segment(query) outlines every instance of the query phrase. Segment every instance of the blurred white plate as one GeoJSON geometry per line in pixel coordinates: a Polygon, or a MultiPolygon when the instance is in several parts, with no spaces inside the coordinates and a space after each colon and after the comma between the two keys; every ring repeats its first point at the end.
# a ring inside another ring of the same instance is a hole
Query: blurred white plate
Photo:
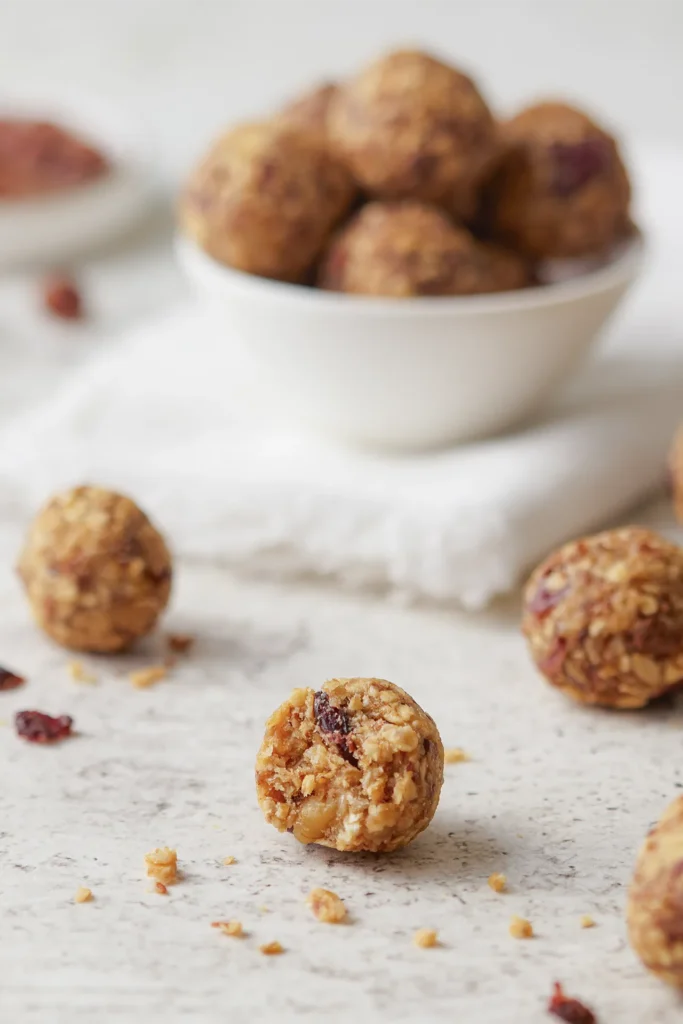
{"type": "Polygon", "coordinates": [[[5,269],[19,265],[60,261],[90,247],[105,243],[130,228],[149,206],[152,195],[152,173],[146,138],[141,130],[105,105],[87,96],[34,95],[23,92],[16,95],[3,94],[0,100],[0,117],[14,117],[53,122],[77,135],[103,152],[111,164],[109,172],[93,182],[46,196],[14,200],[0,199],[0,267],[5,269]]]}

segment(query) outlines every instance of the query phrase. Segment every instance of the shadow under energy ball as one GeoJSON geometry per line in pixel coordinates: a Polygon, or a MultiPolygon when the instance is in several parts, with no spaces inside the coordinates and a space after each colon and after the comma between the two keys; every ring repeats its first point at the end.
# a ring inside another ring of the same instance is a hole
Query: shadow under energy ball
{"type": "Polygon", "coordinates": [[[347,852],[389,852],[407,845],[428,826],[436,810],[443,780],[444,751],[436,724],[407,693],[387,680],[368,678],[328,680],[317,693],[309,688],[296,689],[269,719],[256,763],[256,784],[259,803],[267,821],[281,831],[290,831],[302,844],[314,843],[347,852]]]}
{"type": "Polygon", "coordinates": [[[152,629],[169,600],[172,574],[171,557],[163,537],[131,499],[97,487],[79,487],[52,498],[33,521],[18,565],[19,574],[24,584],[35,620],[50,637],[66,648],[101,653],[123,650],[152,629]]]}

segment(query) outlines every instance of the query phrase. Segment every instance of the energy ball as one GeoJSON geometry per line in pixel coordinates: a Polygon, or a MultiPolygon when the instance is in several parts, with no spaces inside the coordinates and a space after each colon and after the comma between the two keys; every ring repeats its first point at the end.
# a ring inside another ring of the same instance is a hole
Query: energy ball
{"type": "Polygon", "coordinates": [[[315,132],[323,136],[327,135],[327,123],[328,113],[332,99],[338,93],[338,86],[333,83],[326,83],[311,90],[296,98],[284,107],[277,115],[277,120],[279,124],[315,132]]]}
{"type": "Polygon", "coordinates": [[[94,652],[115,652],[126,648],[150,631],[168,602],[171,588],[171,557],[163,538],[146,516],[130,498],[98,487],[81,486],[52,498],[33,521],[18,566],[36,621],[52,639],[66,648],[94,652]]]}
{"type": "Polygon", "coordinates": [[[683,524],[683,427],[681,427],[678,432],[674,441],[670,455],[669,465],[671,485],[673,494],[675,512],[678,520],[683,524]]]}
{"type": "Polygon", "coordinates": [[[523,271],[519,269],[517,279],[511,269],[523,263],[511,254],[501,258],[500,252],[479,244],[467,230],[452,223],[442,210],[417,201],[404,200],[393,202],[372,202],[363,207],[333,239],[319,267],[318,284],[324,289],[356,294],[395,297],[458,295],[488,292],[504,287],[516,287],[523,283],[523,271]]]}
{"type": "Polygon", "coordinates": [[[318,692],[308,688],[296,689],[267,721],[264,739],[256,760],[256,783],[259,803],[267,821],[281,831],[290,831],[302,844],[314,843],[342,851],[390,852],[408,844],[430,823],[438,803],[443,777],[444,751],[436,724],[407,693],[389,681],[371,678],[328,680],[318,692]]]}
{"type": "Polygon", "coordinates": [[[191,177],[180,202],[180,220],[183,230],[210,255],[222,263],[249,273],[290,282],[301,281],[324,245],[333,227],[351,205],[356,190],[347,170],[328,150],[324,141],[314,133],[283,127],[274,122],[239,126],[220,138],[191,177]]]}
{"type": "Polygon", "coordinates": [[[628,933],[632,947],[647,968],[666,983],[683,988],[683,931],[681,927],[683,898],[683,797],[679,797],[671,803],[658,823],[649,834],[638,855],[635,871],[629,891],[627,910],[628,933]]]}
{"type": "Polygon", "coordinates": [[[578,258],[603,253],[629,230],[630,182],[615,139],[581,111],[565,104],[546,102],[527,108],[502,126],[501,130],[507,153],[486,191],[492,226],[498,237],[535,258],[578,258]]]}
{"type": "Polygon", "coordinates": [[[604,532],[567,544],[548,557],[533,573],[526,587],[522,628],[536,665],[549,682],[581,703],[624,709],[640,708],[683,680],[683,550],[648,529],[633,526],[604,532]]]}
{"type": "Polygon", "coordinates": [[[473,81],[464,74],[425,53],[414,51],[397,51],[373,63],[352,80],[340,87],[330,106],[328,124],[330,139],[337,150],[344,157],[361,187],[372,196],[388,199],[405,197],[425,200],[445,206],[452,213],[466,217],[475,210],[477,187],[498,151],[498,135],[493,116],[473,81]]]}

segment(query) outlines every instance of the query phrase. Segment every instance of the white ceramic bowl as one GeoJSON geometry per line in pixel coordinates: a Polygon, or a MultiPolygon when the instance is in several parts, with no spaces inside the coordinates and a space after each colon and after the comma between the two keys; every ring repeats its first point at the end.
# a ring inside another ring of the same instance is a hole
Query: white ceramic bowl
{"type": "Polygon", "coordinates": [[[573,279],[520,291],[481,296],[387,299],[344,295],[281,283],[241,273],[216,262],[186,238],[178,238],[177,253],[187,275],[215,309],[229,338],[234,338],[243,350],[260,389],[289,416],[320,433],[357,444],[407,450],[440,446],[503,431],[535,411],[568,376],[595,340],[640,270],[644,245],[638,236],[607,265],[573,279]]]}
{"type": "Polygon", "coordinates": [[[15,95],[4,93],[0,104],[0,117],[24,117],[37,120],[50,120],[74,132],[99,148],[111,161],[111,169],[100,178],[77,187],[42,196],[8,200],[0,198],[0,268],[56,262],[108,241],[122,234],[149,209],[152,195],[152,174],[147,142],[141,128],[129,122],[108,106],[88,95],[29,93],[22,92],[15,95]]]}

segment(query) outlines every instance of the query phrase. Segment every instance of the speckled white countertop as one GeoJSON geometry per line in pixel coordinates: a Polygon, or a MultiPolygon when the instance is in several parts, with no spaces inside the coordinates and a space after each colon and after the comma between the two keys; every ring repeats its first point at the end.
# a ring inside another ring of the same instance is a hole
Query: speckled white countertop
{"type": "MultiPolygon", "coordinates": [[[[0,1014],[2,1024],[110,1024],[189,1019],[198,1023],[306,1021],[354,1022],[457,1021],[466,1024],[542,1024],[554,980],[595,1009],[601,1024],[672,1024],[680,1019],[683,1001],[646,973],[625,943],[624,893],[643,834],[683,784],[683,702],[665,701],[645,712],[612,714],[578,708],[543,684],[532,669],[518,631],[514,599],[481,616],[417,609],[310,588],[240,581],[211,566],[182,564],[166,628],[197,634],[197,649],[155,688],[138,692],[125,677],[128,670],[159,660],[159,638],[123,660],[86,659],[98,685],[76,684],[67,674],[68,655],[41,637],[32,626],[11,567],[22,528],[6,494],[0,494],[0,513],[12,539],[0,552],[0,663],[28,676],[26,687],[0,695],[0,1014]],[[316,685],[334,675],[383,675],[407,689],[435,717],[447,746],[464,746],[472,761],[450,766],[435,823],[407,850],[387,857],[346,856],[300,845],[265,824],[256,805],[252,767],[266,717],[293,686],[316,685]],[[12,713],[26,707],[74,715],[78,736],[53,748],[32,747],[14,736],[12,713]],[[184,879],[165,897],[152,893],[142,865],[145,852],[163,843],[176,847],[184,879]],[[306,893],[317,884],[335,890],[350,908],[350,924],[334,927],[316,922],[304,904],[306,893]],[[411,935],[419,927],[438,928],[442,946],[427,951],[412,946],[411,935]],[[240,919],[249,935],[238,941],[210,929],[212,919],[240,919]],[[537,936],[517,942],[507,934],[512,913],[530,918],[537,936]],[[507,874],[510,892],[497,896],[486,884],[493,871],[507,874]],[[273,939],[284,944],[282,957],[263,958],[257,946],[273,939]],[[94,902],[75,906],[73,896],[80,885],[93,889],[94,902]],[[583,914],[594,916],[596,928],[580,929],[583,914]]],[[[0,415],[8,416],[30,400],[43,400],[92,349],[116,343],[116,332],[179,291],[176,273],[154,233],[100,256],[82,274],[91,315],[88,327],[49,323],[38,309],[34,284],[24,277],[0,283],[0,415]]],[[[666,502],[643,517],[672,528],[666,502]]]]}

